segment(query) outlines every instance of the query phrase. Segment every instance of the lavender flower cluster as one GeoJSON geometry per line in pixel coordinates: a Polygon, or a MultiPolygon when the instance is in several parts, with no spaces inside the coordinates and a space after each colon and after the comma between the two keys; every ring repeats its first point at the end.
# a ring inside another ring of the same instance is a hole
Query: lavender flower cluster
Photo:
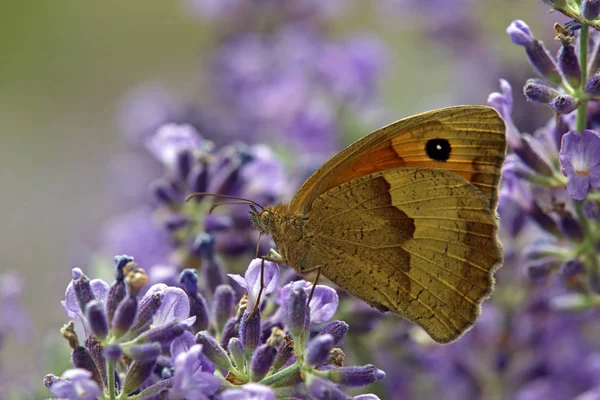
{"type": "MultiPolygon", "coordinates": [[[[350,399],[339,386],[360,387],[384,378],[385,373],[372,365],[356,367],[343,366],[345,353],[338,347],[349,327],[340,320],[331,320],[338,306],[338,297],[334,289],[319,285],[314,288],[312,300],[307,302],[311,286],[307,281],[291,281],[281,288],[278,265],[266,262],[261,276],[261,259],[256,259],[250,265],[244,276],[230,275],[247,292],[241,300],[236,300],[237,294],[230,285],[222,284],[214,288],[210,303],[198,292],[198,276],[196,270],[186,269],[180,274],[180,287],[155,284],[140,295],[149,278],[130,256],[116,256],[115,260],[117,272],[115,281],[110,285],[99,279],[90,280],[79,268],[73,269],[71,282],[67,288],[63,307],[72,320],[60,330],[72,350],[71,359],[75,368],[65,371],[61,376],[47,375],[44,381],[50,392],[59,398],[72,400],[115,399],[272,399],[283,396],[289,398],[350,399]],[[259,299],[262,277],[265,286],[259,299]]],[[[376,395],[360,395],[353,399],[378,399],[376,395]]]]}

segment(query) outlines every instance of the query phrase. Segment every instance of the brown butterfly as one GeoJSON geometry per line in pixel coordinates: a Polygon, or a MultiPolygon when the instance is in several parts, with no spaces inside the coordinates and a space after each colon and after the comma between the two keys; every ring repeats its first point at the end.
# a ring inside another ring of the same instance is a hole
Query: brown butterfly
{"type": "Polygon", "coordinates": [[[288,264],[301,274],[317,271],[346,291],[382,311],[391,311],[417,323],[437,342],[445,343],[455,340],[473,325],[480,312],[481,304],[492,292],[494,283],[493,273],[501,265],[502,253],[497,237],[498,223],[496,213],[501,168],[505,155],[505,124],[494,108],[482,106],[460,106],[431,111],[398,121],[376,131],[352,144],[329,160],[306,181],[289,203],[257,209],[253,206],[249,216],[260,234],[271,234],[278,250],[272,250],[263,259],[288,264]]]}

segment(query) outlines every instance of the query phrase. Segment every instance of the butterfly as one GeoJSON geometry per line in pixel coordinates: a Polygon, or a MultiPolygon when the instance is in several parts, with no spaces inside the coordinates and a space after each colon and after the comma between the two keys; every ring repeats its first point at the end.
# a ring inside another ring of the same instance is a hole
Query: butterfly
{"type": "Polygon", "coordinates": [[[251,205],[250,219],[260,234],[271,235],[276,245],[263,259],[289,265],[302,275],[316,271],[347,292],[380,310],[393,312],[421,326],[436,342],[447,343],[457,339],[473,325],[481,310],[481,303],[493,292],[494,272],[502,264],[502,250],[497,238],[498,222],[496,211],[501,170],[506,150],[504,121],[493,108],[484,106],[458,106],[430,111],[400,120],[369,134],[338,153],[309,177],[289,203],[257,208],[251,205]]]}

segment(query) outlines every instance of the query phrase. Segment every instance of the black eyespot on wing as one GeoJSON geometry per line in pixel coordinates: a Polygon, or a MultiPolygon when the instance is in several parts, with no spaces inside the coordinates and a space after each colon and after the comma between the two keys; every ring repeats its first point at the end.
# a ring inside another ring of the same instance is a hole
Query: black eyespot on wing
{"type": "Polygon", "coordinates": [[[435,138],[437,139],[432,139],[427,142],[425,149],[428,156],[430,158],[437,161],[446,161],[450,158],[451,150],[451,146],[448,140],[439,138],[435,138]]]}

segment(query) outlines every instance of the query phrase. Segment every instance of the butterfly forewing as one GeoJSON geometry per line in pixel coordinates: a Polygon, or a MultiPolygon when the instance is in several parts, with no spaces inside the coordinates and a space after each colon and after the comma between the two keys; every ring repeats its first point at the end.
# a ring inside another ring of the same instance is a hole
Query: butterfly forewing
{"type": "Polygon", "coordinates": [[[316,198],[330,189],[356,178],[377,172],[399,168],[424,167],[449,171],[462,177],[477,187],[488,201],[488,208],[494,209],[497,202],[498,186],[505,149],[504,122],[493,108],[482,106],[458,106],[427,112],[398,121],[376,131],[351,145],[332,158],[308,179],[293,199],[290,205],[291,211],[303,213],[309,212],[316,198]]]}
{"type": "Polygon", "coordinates": [[[303,228],[305,240],[301,241],[289,262],[300,269],[320,267],[322,274],[350,293],[381,309],[397,313],[421,325],[437,342],[453,341],[472,325],[480,311],[481,302],[489,295],[493,287],[493,272],[502,260],[500,245],[496,239],[497,222],[486,198],[467,180],[450,172],[423,168],[404,168],[376,173],[354,179],[331,189],[317,198],[312,205],[310,215],[303,228]]]}

